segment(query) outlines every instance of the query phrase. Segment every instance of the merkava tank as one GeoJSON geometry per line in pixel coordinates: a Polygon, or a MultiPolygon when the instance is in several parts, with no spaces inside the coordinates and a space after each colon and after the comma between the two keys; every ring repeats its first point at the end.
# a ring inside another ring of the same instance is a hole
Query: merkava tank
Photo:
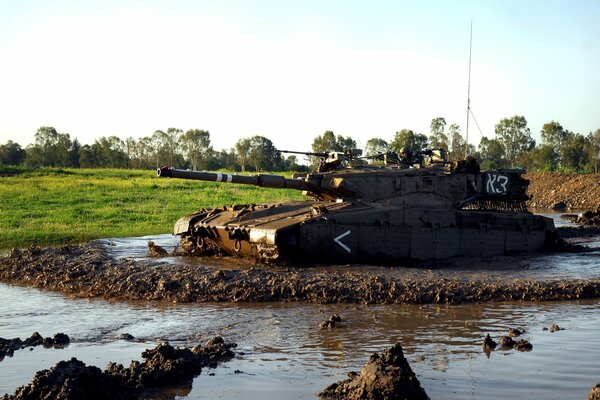
{"type": "Polygon", "coordinates": [[[157,176],[301,190],[311,200],[289,201],[264,204],[233,205],[201,210],[177,220],[173,233],[180,236],[182,248],[192,255],[209,255],[220,253],[254,258],[268,262],[300,258],[341,263],[379,263],[388,264],[408,259],[422,260],[443,259],[455,256],[483,256],[536,251],[554,236],[555,228],[552,219],[530,213],[526,207],[528,181],[521,176],[524,171],[520,169],[501,169],[481,172],[477,161],[472,158],[451,163],[446,161],[442,150],[426,151],[427,164],[423,167],[402,162],[395,153],[380,154],[376,164],[366,164],[359,159],[360,150],[329,153],[300,153],[322,157],[316,172],[288,178],[279,175],[259,174],[251,176],[213,172],[202,172],[161,167],[157,171],[157,176]]]}

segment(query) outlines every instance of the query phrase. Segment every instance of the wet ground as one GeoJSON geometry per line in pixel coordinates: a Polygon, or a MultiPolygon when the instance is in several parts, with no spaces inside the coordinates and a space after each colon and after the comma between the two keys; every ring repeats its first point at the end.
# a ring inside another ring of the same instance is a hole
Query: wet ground
{"type": "MultiPolygon", "coordinates": [[[[556,302],[507,302],[459,304],[390,305],[281,303],[187,303],[106,301],[66,297],[60,294],[31,288],[0,284],[0,338],[29,337],[35,330],[45,337],[61,332],[69,335],[71,343],[63,349],[37,347],[18,351],[0,361],[0,393],[12,393],[17,387],[30,382],[35,372],[75,356],[87,364],[104,368],[109,361],[128,364],[131,359],[140,360],[142,351],[165,339],[174,345],[191,347],[217,335],[238,345],[236,358],[212,370],[206,370],[189,385],[163,392],[155,398],[290,399],[309,399],[331,383],[346,378],[346,372],[359,370],[372,354],[399,341],[414,372],[431,399],[492,399],[519,398],[546,399],[585,398],[590,389],[600,381],[599,299],[556,302]],[[497,349],[489,354],[482,352],[483,339],[488,332],[497,342],[512,327],[525,328],[524,338],[534,345],[530,352],[497,349]],[[334,329],[321,329],[320,324],[334,314],[341,315],[343,322],[334,329]],[[548,330],[553,323],[563,328],[555,333],[548,330]],[[124,340],[126,334],[133,335],[133,340],[124,340]]],[[[487,282],[515,280],[555,281],[560,280],[596,280],[600,278],[600,238],[596,236],[579,239],[596,251],[581,253],[538,254],[530,256],[497,257],[484,260],[464,259],[453,265],[435,264],[431,269],[420,267],[317,266],[310,269],[312,274],[338,273],[356,275],[356,271],[376,275],[461,281],[486,278],[487,282]]],[[[177,242],[171,235],[152,237],[102,240],[97,243],[120,262],[167,262],[174,266],[184,264],[190,268],[252,272],[255,264],[226,258],[206,260],[175,257],[147,259],[147,241],[151,240],[170,251],[177,242]]],[[[558,226],[569,224],[555,216],[558,226]]]]}

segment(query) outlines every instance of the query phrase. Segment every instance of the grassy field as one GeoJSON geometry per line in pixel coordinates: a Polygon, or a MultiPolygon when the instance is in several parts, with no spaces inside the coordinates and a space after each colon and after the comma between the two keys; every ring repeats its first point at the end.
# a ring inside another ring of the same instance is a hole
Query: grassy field
{"type": "Polygon", "coordinates": [[[103,169],[43,169],[35,170],[0,168],[0,248],[25,247],[33,243],[41,245],[54,245],[87,241],[93,238],[138,236],[172,232],[173,223],[181,216],[192,213],[201,208],[233,204],[256,203],[303,198],[300,192],[289,190],[266,189],[252,186],[224,184],[176,179],[157,178],[154,171],[103,169]]]}

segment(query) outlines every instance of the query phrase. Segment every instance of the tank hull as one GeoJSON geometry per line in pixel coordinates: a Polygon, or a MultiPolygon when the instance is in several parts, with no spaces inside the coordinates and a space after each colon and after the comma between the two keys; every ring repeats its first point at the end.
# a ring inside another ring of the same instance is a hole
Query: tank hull
{"type": "Polygon", "coordinates": [[[355,202],[336,202],[300,201],[296,202],[234,206],[201,211],[178,220],[174,233],[181,236],[182,245],[185,250],[196,255],[207,255],[219,253],[253,258],[268,262],[297,259],[324,260],[336,263],[369,263],[393,264],[403,260],[433,260],[459,256],[472,256],[483,257],[493,255],[532,252],[541,249],[554,228],[552,219],[525,212],[463,210],[442,208],[438,209],[355,202]]]}

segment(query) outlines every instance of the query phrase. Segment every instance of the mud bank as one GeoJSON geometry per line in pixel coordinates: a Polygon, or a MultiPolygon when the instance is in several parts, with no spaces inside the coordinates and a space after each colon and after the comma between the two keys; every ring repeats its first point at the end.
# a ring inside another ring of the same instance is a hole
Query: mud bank
{"type": "Polygon", "coordinates": [[[235,355],[231,350],[236,344],[225,343],[222,338],[216,337],[203,346],[199,345],[190,350],[186,348],[175,348],[167,343],[162,343],[153,349],[144,351],[141,356],[145,359],[142,363],[135,361],[127,368],[120,364],[110,363],[104,371],[94,366],[88,366],[75,358],[68,361],[61,361],[53,368],[37,372],[32,382],[17,389],[13,395],[4,395],[1,400],[25,400],[58,398],[71,400],[96,399],[136,399],[141,398],[166,386],[188,382],[201,373],[202,369],[208,366],[215,366],[217,362],[227,361],[235,355]]]}
{"type": "Polygon", "coordinates": [[[487,274],[462,276],[439,273],[428,273],[426,269],[410,273],[394,273],[393,268],[377,273],[360,269],[340,271],[335,269],[299,268],[286,269],[263,266],[247,269],[221,269],[210,267],[171,264],[124,259],[115,260],[97,243],[43,249],[34,246],[24,250],[14,250],[11,255],[0,260],[0,281],[57,291],[76,297],[100,297],[108,299],[165,301],[172,302],[269,302],[273,301],[323,303],[406,304],[439,303],[455,304],[469,302],[525,300],[568,300],[600,297],[600,279],[580,280],[534,280],[491,277],[487,274]]]}
{"type": "Polygon", "coordinates": [[[564,208],[571,209],[579,209],[596,210],[600,209],[600,196],[597,195],[600,191],[600,174],[589,174],[567,175],[557,173],[543,172],[526,173],[524,177],[530,181],[528,193],[532,198],[529,202],[529,206],[534,207],[552,209],[557,203],[564,203],[564,208]]]}

